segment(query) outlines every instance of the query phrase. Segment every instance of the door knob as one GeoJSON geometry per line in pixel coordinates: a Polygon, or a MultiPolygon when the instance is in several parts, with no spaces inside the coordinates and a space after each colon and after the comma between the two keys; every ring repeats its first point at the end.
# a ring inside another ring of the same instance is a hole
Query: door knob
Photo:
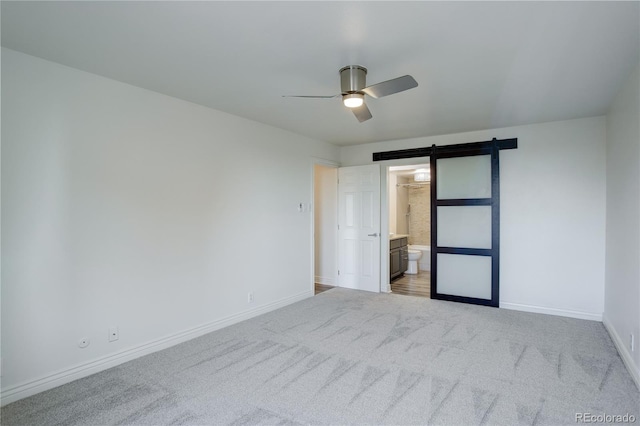
{"type": "Polygon", "coordinates": [[[368,234],[368,236],[377,237],[378,235],[378,233],[374,233],[372,234],[368,234]]]}

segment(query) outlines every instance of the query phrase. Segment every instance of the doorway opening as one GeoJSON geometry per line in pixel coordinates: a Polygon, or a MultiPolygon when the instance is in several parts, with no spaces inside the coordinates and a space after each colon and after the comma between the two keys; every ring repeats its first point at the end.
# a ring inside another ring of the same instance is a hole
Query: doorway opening
{"type": "Polygon", "coordinates": [[[423,161],[415,164],[389,167],[388,175],[389,239],[389,275],[387,279],[393,293],[429,298],[431,283],[430,271],[431,267],[431,188],[430,165],[428,159],[419,159],[423,161]]]}
{"type": "Polygon", "coordinates": [[[499,307],[500,237],[500,187],[499,150],[517,148],[517,138],[499,140],[494,138],[490,141],[438,146],[373,153],[373,161],[395,160],[411,158],[429,157],[431,180],[431,237],[430,298],[495,307],[499,307]]]}
{"type": "Polygon", "coordinates": [[[337,190],[338,170],[337,165],[329,163],[314,163],[313,168],[313,193],[314,197],[313,206],[313,280],[314,295],[331,289],[337,285],[337,237],[336,233],[338,218],[338,201],[337,190]]]}

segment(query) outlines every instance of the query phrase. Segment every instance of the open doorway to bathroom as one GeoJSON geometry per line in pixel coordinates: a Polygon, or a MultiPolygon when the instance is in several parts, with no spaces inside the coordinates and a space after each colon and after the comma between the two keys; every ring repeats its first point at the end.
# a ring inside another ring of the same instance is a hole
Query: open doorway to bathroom
{"type": "Polygon", "coordinates": [[[430,282],[431,210],[430,197],[431,191],[430,166],[428,160],[424,162],[411,165],[389,167],[388,190],[389,220],[390,274],[389,279],[391,291],[395,293],[430,298],[430,282]]]}

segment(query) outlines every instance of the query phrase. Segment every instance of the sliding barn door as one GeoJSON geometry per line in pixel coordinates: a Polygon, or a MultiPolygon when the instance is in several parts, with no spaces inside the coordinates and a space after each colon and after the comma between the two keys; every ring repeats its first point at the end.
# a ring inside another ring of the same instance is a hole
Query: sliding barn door
{"type": "Polygon", "coordinates": [[[499,303],[499,148],[495,141],[469,147],[462,145],[438,147],[432,146],[431,165],[432,249],[431,298],[498,307],[499,303]]]}

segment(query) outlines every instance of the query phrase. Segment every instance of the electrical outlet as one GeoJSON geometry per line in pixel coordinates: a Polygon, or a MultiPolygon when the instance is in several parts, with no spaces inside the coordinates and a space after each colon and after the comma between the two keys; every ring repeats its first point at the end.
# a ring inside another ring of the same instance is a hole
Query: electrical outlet
{"type": "Polygon", "coordinates": [[[109,342],[117,341],[119,338],[119,331],[117,326],[113,327],[110,327],[109,330],[108,338],[109,342]]]}
{"type": "Polygon", "coordinates": [[[91,341],[87,338],[81,338],[78,342],[78,347],[81,348],[85,348],[89,346],[90,342],[91,341]]]}
{"type": "Polygon", "coordinates": [[[249,292],[248,294],[247,303],[252,304],[254,300],[254,296],[253,292],[249,292]]]}

